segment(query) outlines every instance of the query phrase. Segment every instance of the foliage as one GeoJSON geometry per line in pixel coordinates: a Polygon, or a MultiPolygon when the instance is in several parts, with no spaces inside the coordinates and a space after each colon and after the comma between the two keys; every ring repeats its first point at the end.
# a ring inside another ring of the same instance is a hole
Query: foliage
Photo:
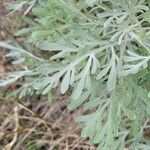
{"type": "Polygon", "coordinates": [[[26,14],[31,13],[25,20],[29,26],[16,32],[16,36],[25,36],[26,40],[24,44],[28,50],[2,42],[0,42],[0,46],[12,50],[6,55],[15,59],[14,63],[22,63],[25,69],[20,71],[7,73],[7,80],[0,80],[0,86],[3,87],[18,81],[21,86],[16,93],[21,98],[26,95],[43,94],[47,94],[53,88],[60,86],[61,93],[64,94],[68,91],[72,93],[70,99],[69,109],[73,110],[82,105],[85,110],[89,110],[89,114],[83,116],[79,116],[76,120],[82,125],[82,130],[81,135],[85,138],[89,138],[93,144],[99,144],[98,149],[109,150],[123,150],[126,145],[130,145],[129,149],[134,150],[139,149],[146,150],[150,149],[148,145],[148,140],[144,135],[144,130],[148,128],[150,113],[150,81],[149,77],[150,73],[150,67],[149,63],[150,57],[150,2],[147,0],[47,0],[45,1],[41,0],[23,1],[19,0],[10,7],[14,12],[22,7],[26,14]],[[41,53],[46,53],[48,58],[44,58],[41,53]],[[25,81],[18,80],[25,76],[25,81]],[[34,56],[37,52],[39,56],[34,56]],[[129,125],[127,126],[127,121],[129,125]]]}

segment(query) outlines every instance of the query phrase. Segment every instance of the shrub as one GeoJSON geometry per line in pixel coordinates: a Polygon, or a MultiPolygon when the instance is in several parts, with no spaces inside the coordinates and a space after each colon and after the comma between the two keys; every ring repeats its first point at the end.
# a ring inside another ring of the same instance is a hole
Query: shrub
{"type": "Polygon", "coordinates": [[[21,7],[25,10],[25,15],[29,13],[28,17],[23,17],[28,26],[16,32],[16,36],[24,36],[26,40],[23,44],[28,50],[2,42],[1,41],[0,46],[11,50],[6,57],[12,57],[16,60],[12,63],[21,63],[24,69],[14,72],[6,73],[7,80],[1,80],[0,86],[3,87],[15,82],[19,83],[20,87],[15,93],[20,98],[28,95],[41,94],[49,94],[53,88],[60,87],[61,94],[65,94],[67,91],[71,91],[69,109],[74,110],[81,106],[86,110],[89,110],[89,114],[76,118],[77,122],[81,123],[82,127],[81,137],[88,138],[94,144],[98,144],[98,149],[109,150],[122,150],[127,146],[132,150],[140,149],[145,150],[150,149],[149,142],[149,138],[145,136],[145,130],[149,128],[150,106],[150,67],[149,63],[150,57],[150,2],[147,0],[44,0],[23,1],[19,0],[10,7],[15,11],[21,7]],[[24,76],[24,80],[18,80],[24,76]],[[46,56],[44,58],[43,52],[46,56]]]}

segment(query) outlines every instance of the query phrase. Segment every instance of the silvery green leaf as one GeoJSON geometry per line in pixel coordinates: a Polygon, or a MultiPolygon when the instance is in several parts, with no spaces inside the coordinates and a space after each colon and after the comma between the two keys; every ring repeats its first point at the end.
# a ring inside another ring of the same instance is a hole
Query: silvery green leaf
{"type": "Polygon", "coordinates": [[[105,134],[107,131],[107,124],[105,123],[103,127],[103,129],[102,127],[100,132],[97,132],[97,133],[94,138],[95,139],[93,139],[95,144],[99,143],[105,138],[105,134]]]}
{"type": "Polygon", "coordinates": [[[32,39],[36,41],[40,40],[48,36],[49,34],[49,32],[44,30],[42,31],[43,30],[40,31],[39,29],[38,31],[34,31],[31,36],[32,39]]]}
{"type": "Polygon", "coordinates": [[[138,54],[131,51],[127,50],[127,53],[130,55],[134,57],[138,57],[139,59],[139,55],[138,54]]]}
{"type": "Polygon", "coordinates": [[[100,64],[98,60],[94,57],[93,56],[92,63],[91,74],[96,74],[94,73],[98,70],[96,69],[100,67],[100,64]]]}
{"type": "Polygon", "coordinates": [[[97,87],[98,87],[99,83],[95,83],[97,84],[91,86],[91,88],[82,94],[80,96],[78,99],[73,99],[70,104],[69,107],[70,110],[72,110],[76,108],[82,104],[83,102],[87,100],[87,99],[91,94],[91,92],[92,94],[97,87]]]}
{"type": "Polygon", "coordinates": [[[125,32],[123,32],[119,37],[118,41],[118,45],[121,45],[122,43],[123,37],[124,39],[125,32]]]}
{"type": "Polygon", "coordinates": [[[75,79],[75,69],[73,68],[71,72],[70,81],[70,85],[72,85],[74,83],[75,79]]]}
{"type": "Polygon", "coordinates": [[[111,40],[112,42],[119,37],[119,36],[122,32],[123,31],[119,31],[115,33],[111,36],[110,42],[111,40]]]}
{"type": "Polygon", "coordinates": [[[69,108],[72,109],[76,108],[77,107],[82,104],[91,93],[90,92],[86,92],[82,94],[84,85],[84,81],[85,80],[81,79],[78,84],[75,90],[74,92],[73,90],[72,96],[73,100],[70,105],[69,108]]]}
{"type": "Polygon", "coordinates": [[[3,87],[11,84],[15,82],[20,78],[24,76],[28,76],[32,75],[30,76],[34,75],[34,72],[30,71],[26,70],[28,71],[20,71],[12,72],[11,74],[11,72],[7,74],[9,79],[5,80],[0,80],[0,87],[3,87]]]}
{"type": "Polygon", "coordinates": [[[149,7],[141,4],[140,4],[136,6],[136,9],[147,11],[149,11],[149,7]]]}
{"type": "Polygon", "coordinates": [[[150,99],[150,93],[149,91],[148,96],[150,99]]]}
{"type": "Polygon", "coordinates": [[[81,132],[82,137],[86,138],[87,137],[92,138],[90,139],[94,138],[95,135],[98,127],[100,127],[101,120],[100,117],[100,113],[99,115],[98,111],[94,112],[94,113],[83,116],[79,116],[76,120],[78,122],[84,123],[85,127],[81,132]],[[95,127],[96,125],[96,129],[95,127]]]}
{"type": "Polygon", "coordinates": [[[51,82],[52,78],[50,77],[46,77],[39,79],[35,80],[33,84],[33,88],[37,90],[43,89],[45,87],[51,82]]]}
{"type": "Polygon", "coordinates": [[[25,60],[25,58],[20,58],[20,59],[13,61],[12,65],[13,64],[20,64],[24,62],[25,60]]]}
{"type": "Polygon", "coordinates": [[[64,77],[61,84],[61,93],[63,94],[68,90],[70,82],[70,71],[67,71],[67,72],[64,77]]]}
{"type": "Polygon", "coordinates": [[[95,99],[88,102],[84,104],[84,108],[86,109],[90,109],[95,107],[103,105],[106,101],[109,101],[109,99],[102,99],[98,97],[98,98],[95,99]]]}
{"type": "Polygon", "coordinates": [[[134,120],[136,117],[135,113],[131,110],[125,107],[122,107],[123,110],[125,114],[130,120],[134,120]]]}
{"type": "Polygon", "coordinates": [[[62,51],[54,55],[49,59],[51,60],[55,60],[59,58],[63,58],[66,52],[67,51],[62,51]]]}
{"type": "Polygon", "coordinates": [[[114,18],[115,17],[110,17],[109,20],[108,18],[104,24],[104,27],[105,29],[109,27],[114,18]]]}
{"type": "Polygon", "coordinates": [[[102,78],[106,75],[109,70],[111,66],[109,65],[108,64],[105,68],[98,73],[97,78],[98,80],[102,78]]]}
{"type": "Polygon", "coordinates": [[[20,30],[18,30],[15,34],[15,36],[19,36],[30,32],[34,30],[34,28],[24,28],[20,30]]]}
{"type": "Polygon", "coordinates": [[[10,15],[15,12],[21,9],[23,6],[24,5],[28,3],[28,1],[24,1],[22,2],[18,2],[14,4],[12,4],[9,6],[9,10],[10,9],[14,10],[10,12],[9,15],[10,15]]]}
{"type": "Polygon", "coordinates": [[[60,80],[60,78],[57,78],[54,83],[53,88],[57,88],[55,87],[59,86],[60,80]]]}
{"type": "Polygon", "coordinates": [[[32,10],[33,14],[44,17],[47,16],[48,13],[49,15],[49,11],[43,7],[34,7],[32,10]]]}
{"type": "Polygon", "coordinates": [[[0,87],[4,87],[9,85],[17,81],[18,79],[18,77],[14,78],[6,80],[0,80],[0,87]]]}
{"type": "Polygon", "coordinates": [[[16,51],[17,52],[12,51],[8,52],[5,56],[8,57],[13,57],[11,58],[18,56],[20,56],[20,52],[16,51]]]}
{"type": "MultiPolygon", "coordinates": [[[[133,62],[134,61],[140,60],[140,58],[139,57],[125,56],[124,59],[125,62],[133,62]]],[[[142,59],[142,58],[141,58],[142,59]]]]}
{"type": "Polygon", "coordinates": [[[91,78],[89,73],[86,77],[85,82],[85,88],[90,89],[91,85],[91,78]]]}
{"type": "Polygon", "coordinates": [[[29,5],[29,6],[24,13],[24,15],[28,14],[28,13],[32,8],[36,2],[38,0],[34,0],[30,2],[29,5]]]}
{"type": "Polygon", "coordinates": [[[147,61],[143,63],[143,67],[145,70],[148,66],[148,62],[147,61]]]}
{"type": "Polygon", "coordinates": [[[51,80],[51,82],[44,90],[42,94],[44,95],[45,94],[49,93],[50,91],[53,87],[53,83],[54,84],[51,80]]]}
{"type": "Polygon", "coordinates": [[[114,89],[116,85],[117,79],[117,74],[115,61],[111,68],[110,73],[108,77],[107,86],[107,90],[110,91],[114,89]]]}
{"type": "Polygon", "coordinates": [[[137,149],[146,150],[150,150],[150,146],[146,144],[144,144],[138,143],[136,147],[137,149]]]}
{"type": "Polygon", "coordinates": [[[128,16],[130,14],[126,14],[122,15],[122,16],[117,18],[117,23],[119,24],[123,22],[128,16]]]}
{"type": "Polygon", "coordinates": [[[126,70],[122,72],[122,76],[126,76],[130,74],[136,74],[139,70],[139,68],[131,68],[133,69],[126,70]]]}
{"type": "Polygon", "coordinates": [[[92,138],[93,138],[93,137],[95,133],[94,129],[95,131],[95,121],[96,120],[92,119],[92,123],[90,120],[87,124],[88,124],[81,132],[81,136],[84,138],[88,138],[86,137],[92,138]]]}
{"type": "Polygon", "coordinates": [[[84,88],[84,86],[85,82],[84,84],[85,80],[84,78],[81,78],[79,82],[78,82],[76,87],[73,92],[72,97],[74,100],[78,99],[80,95],[81,95],[84,88]]]}
{"type": "Polygon", "coordinates": [[[43,82],[41,81],[42,82],[37,81],[37,85],[35,84],[34,86],[35,88],[38,87],[41,89],[43,89],[45,86],[46,88],[43,92],[43,94],[49,93],[47,92],[53,88],[55,88],[59,85],[60,79],[63,75],[65,72],[65,70],[62,70],[60,71],[56,73],[52,76],[46,77],[44,78],[43,82]]]}
{"type": "Polygon", "coordinates": [[[72,47],[65,46],[61,44],[53,43],[49,41],[41,41],[37,43],[36,46],[41,49],[43,50],[54,51],[66,51],[75,52],[78,50],[76,48],[72,47]]]}
{"type": "Polygon", "coordinates": [[[146,46],[148,45],[145,45],[143,41],[138,35],[133,32],[129,32],[129,33],[133,40],[134,39],[135,40],[140,44],[150,53],[150,49],[146,46]]]}
{"type": "Polygon", "coordinates": [[[150,10],[146,12],[143,14],[143,20],[150,22],[150,10]]]}
{"type": "Polygon", "coordinates": [[[85,0],[86,4],[92,7],[97,3],[100,1],[98,0],[85,0]]]}
{"type": "Polygon", "coordinates": [[[77,122],[88,122],[90,118],[91,120],[95,114],[93,113],[91,114],[90,114],[79,116],[75,119],[77,122]]]}
{"type": "Polygon", "coordinates": [[[41,62],[44,62],[44,60],[35,56],[31,53],[21,48],[16,47],[9,44],[5,42],[0,42],[0,47],[6,48],[11,50],[18,51],[24,54],[37,60],[41,62]]]}
{"type": "Polygon", "coordinates": [[[56,72],[62,69],[63,67],[64,66],[55,62],[50,62],[48,63],[40,64],[35,70],[39,73],[43,75],[49,74],[55,72],[56,72]]]}

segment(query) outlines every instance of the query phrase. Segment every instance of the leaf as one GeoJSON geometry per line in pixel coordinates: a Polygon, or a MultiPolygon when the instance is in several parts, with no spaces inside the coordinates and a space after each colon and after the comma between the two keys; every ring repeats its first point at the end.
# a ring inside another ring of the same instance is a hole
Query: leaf
{"type": "Polygon", "coordinates": [[[72,100],[70,106],[69,104],[69,109],[72,110],[76,108],[81,105],[84,101],[86,101],[89,96],[94,92],[97,87],[98,87],[99,83],[98,83],[95,85],[91,86],[91,88],[85,92],[79,97],[77,98],[79,99],[74,99],[72,100]]]}
{"type": "Polygon", "coordinates": [[[110,68],[110,65],[106,65],[108,66],[106,67],[101,71],[99,72],[97,76],[97,80],[101,79],[102,78],[106,75],[110,68]]]}
{"type": "Polygon", "coordinates": [[[62,51],[54,55],[49,59],[51,60],[55,60],[61,58],[63,58],[66,52],[64,51],[62,51]]]}
{"type": "Polygon", "coordinates": [[[41,41],[37,43],[36,46],[41,49],[43,50],[56,51],[68,51],[73,52],[78,50],[76,48],[72,48],[65,46],[61,44],[53,43],[49,41],[41,41]]]}
{"type": "Polygon", "coordinates": [[[99,132],[97,132],[97,133],[94,138],[95,139],[93,139],[95,144],[99,143],[105,139],[105,134],[107,131],[107,124],[104,124],[103,128],[99,128],[102,130],[99,132]]]}
{"type": "Polygon", "coordinates": [[[39,90],[43,89],[45,87],[50,83],[51,83],[52,78],[50,77],[43,77],[45,78],[41,78],[34,81],[33,85],[34,89],[39,90]]]}
{"type": "Polygon", "coordinates": [[[71,72],[70,81],[70,85],[72,85],[74,83],[75,79],[75,69],[73,68],[71,72]]]}
{"type": "Polygon", "coordinates": [[[74,100],[78,99],[80,95],[81,95],[84,88],[85,80],[85,78],[81,78],[79,82],[73,92],[72,97],[74,100]]]}
{"type": "Polygon", "coordinates": [[[26,59],[24,58],[20,58],[20,59],[13,61],[12,64],[19,64],[19,65],[24,62],[25,62],[26,59]]]}
{"type": "Polygon", "coordinates": [[[111,36],[110,42],[111,41],[112,42],[119,37],[119,36],[122,32],[123,31],[119,31],[115,33],[111,36]]]}
{"type": "Polygon", "coordinates": [[[46,9],[43,7],[34,7],[32,10],[33,14],[37,15],[38,16],[45,17],[43,16],[48,16],[49,15],[49,11],[48,11],[46,7],[46,9]]]}
{"type": "Polygon", "coordinates": [[[150,10],[148,11],[146,11],[143,15],[143,20],[148,21],[150,24],[150,10]]]}
{"type": "Polygon", "coordinates": [[[23,2],[18,3],[20,2],[18,2],[10,5],[9,8],[10,9],[14,10],[9,13],[9,15],[10,15],[15,12],[19,10],[23,7],[23,5],[27,4],[27,1],[23,1],[23,2]]]}
{"type": "Polygon", "coordinates": [[[99,97],[95,99],[88,102],[84,104],[84,108],[88,110],[89,109],[91,109],[95,107],[100,106],[106,102],[107,101],[109,101],[109,99],[100,99],[99,97]]]}
{"type": "Polygon", "coordinates": [[[127,80],[129,85],[134,89],[137,96],[147,105],[149,101],[148,95],[148,91],[142,87],[136,84],[133,80],[125,78],[127,79],[125,80],[127,80]]]}
{"type": "Polygon", "coordinates": [[[67,71],[66,75],[65,76],[62,81],[61,86],[61,93],[63,94],[68,90],[70,82],[70,71],[67,71]]]}
{"type": "Polygon", "coordinates": [[[110,72],[107,83],[107,90],[110,91],[114,89],[116,85],[117,77],[116,66],[117,65],[113,64],[111,69],[110,72]]]}
{"type": "Polygon", "coordinates": [[[85,0],[85,3],[90,6],[92,7],[100,1],[98,0],[85,0]]]}
{"type": "Polygon", "coordinates": [[[104,25],[103,25],[106,30],[110,25],[114,18],[115,17],[111,17],[105,21],[104,25]]]}
{"type": "Polygon", "coordinates": [[[148,94],[148,98],[150,98],[150,91],[148,94]]]}
{"type": "Polygon", "coordinates": [[[67,107],[71,110],[72,110],[76,108],[82,104],[89,96],[91,93],[91,91],[86,91],[88,92],[84,92],[81,96],[76,99],[74,99],[72,100],[70,105],[67,107]]]}
{"type": "Polygon", "coordinates": [[[150,150],[150,146],[149,145],[138,143],[140,144],[137,144],[136,148],[143,150],[150,150]]]}
{"type": "Polygon", "coordinates": [[[35,56],[31,53],[21,48],[20,48],[13,46],[12,45],[5,42],[0,42],[0,47],[6,48],[11,50],[18,51],[24,54],[37,60],[41,62],[44,62],[44,60],[35,56]]]}
{"type": "MultiPolygon", "coordinates": [[[[44,90],[42,94],[44,95],[45,94],[49,93],[52,88],[53,88],[53,84],[55,83],[51,82],[44,90]]],[[[40,87],[39,89],[41,89],[40,87]]],[[[47,85],[47,84],[46,83],[46,85],[47,85]]]]}
{"type": "Polygon", "coordinates": [[[131,122],[131,132],[133,136],[137,136],[140,130],[140,120],[138,116],[131,122]]]}
{"type": "Polygon", "coordinates": [[[88,124],[81,132],[81,136],[84,138],[88,138],[86,137],[92,138],[93,138],[93,137],[95,133],[94,129],[95,130],[94,126],[95,128],[95,121],[93,118],[92,122],[90,121],[86,123],[88,124]]]}
{"type": "Polygon", "coordinates": [[[35,29],[33,28],[24,28],[20,30],[18,30],[15,34],[15,36],[19,36],[25,34],[26,34],[33,31],[35,29]]]}
{"type": "Polygon", "coordinates": [[[98,111],[97,111],[93,113],[88,115],[83,116],[79,116],[76,120],[78,122],[80,122],[84,124],[84,127],[81,132],[81,136],[85,138],[90,137],[88,138],[93,139],[96,133],[96,129],[98,128],[100,128],[101,121],[100,117],[100,113],[99,115],[98,111]],[[96,125],[96,128],[95,127],[96,125]]]}
{"type": "Polygon", "coordinates": [[[128,13],[127,13],[123,15],[117,19],[117,23],[119,24],[123,22],[128,16],[128,13]]]}
{"type": "Polygon", "coordinates": [[[6,80],[0,80],[0,87],[4,87],[9,85],[17,81],[19,77],[15,77],[17,78],[14,78],[6,80]]]}
{"type": "Polygon", "coordinates": [[[98,60],[94,57],[93,56],[92,63],[91,74],[95,74],[97,70],[97,68],[101,67],[100,66],[100,64],[98,60]]]}
{"type": "Polygon", "coordinates": [[[48,94],[48,101],[51,103],[53,100],[53,96],[52,91],[49,91],[48,94]]]}
{"type": "Polygon", "coordinates": [[[32,75],[32,72],[30,71],[19,71],[17,72],[18,71],[8,74],[8,78],[10,79],[4,80],[0,80],[0,87],[4,87],[9,85],[15,82],[20,78],[24,76],[28,76],[32,75]]]}
{"type": "Polygon", "coordinates": [[[118,40],[118,45],[121,45],[125,34],[125,32],[123,32],[120,36],[118,40]]]}
{"type": "Polygon", "coordinates": [[[39,31],[41,30],[37,31],[34,31],[31,36],[32,39],[36,41],[39,40],[43,39],[49,35],[49,32],[44,30],[42,31],[43,30],[39,31]]]}
{"type": "Polygon", "coordinates": [[[90,74],[87,74],[85,82],[85,88],[90,89],[91,85],[91,78],[90,74]]]}
{"type": "Polygon", "coordinates": [[[27,15],[32,8],[36,2],[38,0],[34,0],[30,2],[30,6],[28,7],[24,13],[24,15],[27,15]]]}
{"type": "Polygon", "coordinates": [[[58,62],[54,62],[50,61],[52,62],[40,64],[36,69],[36,71],[42,75],[44,75],[56,72],[62,69],[60,68],[63,68],[63,65],[56,63],[58,62]]]}
{"type": "Polygon", "coordinates": [[[131,110],[125,107],[122,107],[123,110],[125,114],[130,120],[134,120],[136,117],[135,113],[131,110]]]}

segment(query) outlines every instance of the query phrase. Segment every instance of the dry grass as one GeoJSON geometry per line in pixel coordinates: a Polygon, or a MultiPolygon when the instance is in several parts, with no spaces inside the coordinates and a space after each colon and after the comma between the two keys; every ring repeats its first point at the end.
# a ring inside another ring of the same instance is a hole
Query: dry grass
{"type": "MultiPolygon", "coordinates": [[[[30,147],[41,150],[51,150],[55,149],[62,150],[94,150],[94,148],[89,142],[85,140],[80,137],[80,128],[74,121],[74,117],[78,116],[78,115],[83,113],[81,109],[75,112],[69,112],[66,106],[66,97],[61,97],[61,99],[56,98],[52,104],[45,100],[40,100],[32,102],[25,102],[24,104],[17,101],[10,101],[11,109],[3,114],[3,120],[0,126],[0,149],[9,150],[13,149],[18,150],[30,150],[30,147]]],[[[1,100],[2,104],[0,110],[7,105],[9,107],[7,99],[1,100]]]]}

